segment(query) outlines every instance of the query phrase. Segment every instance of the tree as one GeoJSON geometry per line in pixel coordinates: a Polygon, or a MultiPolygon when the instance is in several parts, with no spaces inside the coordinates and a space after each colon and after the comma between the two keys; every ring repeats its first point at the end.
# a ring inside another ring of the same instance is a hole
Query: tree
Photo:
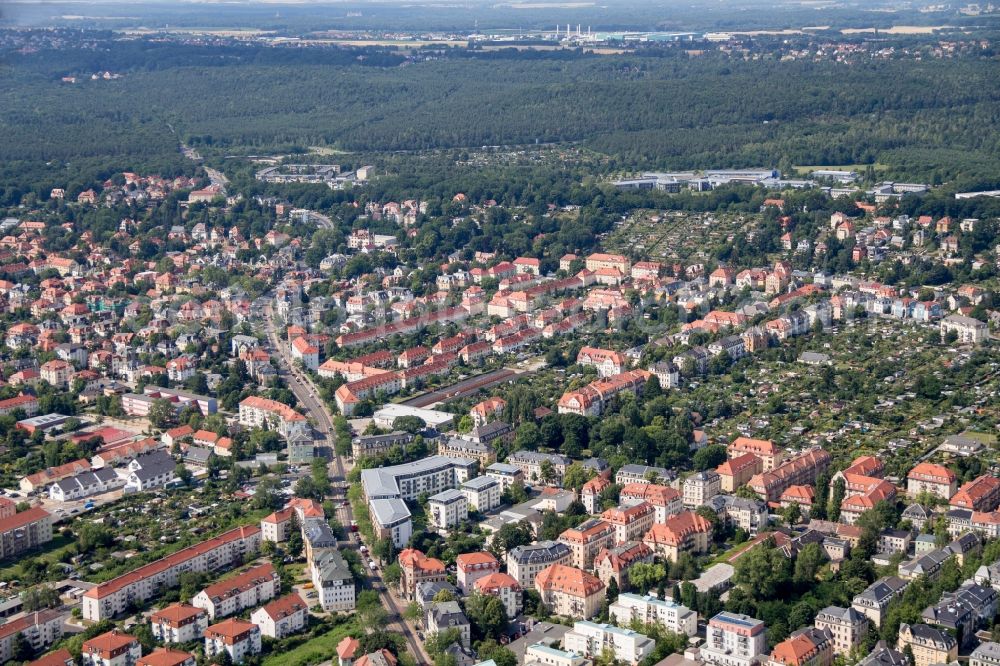
{"type": "Polygon", "coordinates": [[[726,447],[718,444],[706,446],[695,452],[692,458],[692,463],[695,470],[702,471],[717,467],[726,461],[727,457],[726,447]]]}
{"type": "Polygon", "coordinates": [[[415,435],[426,429],[426,423],[422,418],[415,416],[401,416],[394,419],[393,424],[393,429],[410,433],[415,435]]]}
{"type": "Polygon", "coordinates": [[[153,426],[162,429],[170,428],[175,422],[176,413],[174,409],[174,405],[169,400],[162,398],[158,398],[151,403],[148,415],[148,420],[153,426]]]}
{"type": "Polygon", "coordinates": [[[466,601],[466,614],[477,634],[482,637],[498,639],[507,626],[508,620],[505,608],[499,597],[474,593],[466,601]]]}
{"type": "Polygon", "coordinates": [[[541,478],[540,480],[546,483],[552,482],[556,477],[555,469],[551,461],[545,458],[542,462],[539,468],[541,478]]]}
{"type": "Polygon", "coordinates": [[[661,563],[644,563],[640,562],[632,566],[629,570],[628,576],[630,584],[642,593],[646,593],[666,578],[666,567],[661,563]]]}
{"type": "Polygon", "coordinates": [[[589,467],[585,468],[579,461],[572,463],[566,470],[563,480],[563,487],[572,489],[579,491],[584,484],[596,475],[596,471],[589,467]]]}
{"type": "Polygon", "coordinates": [[[819,544],[815,543],[809,543],[801,549],[796,557],[793,577],[793,581],[796,585],[801,587],[810,586],[815,583],[816,577],[827,558],[825,552],[819,544]]]}
{"type": "Polygon", "coordinates": [[[830,520],[835,522],[839,520],[841,503],[843,502],[846,492],[846,486],[843,478],[839,478],[831,484],[830,496],[827,507],[827,515],[830,520]]]}
{"type": "Polygon", "coordinates": [[[782,518],[786,525],[792,526],[798,523],[801,518],[802,513],[799,504],[796,502],[792,502],[782,510],[782,518]]]}
{"type": "Polygon", "coordinates": [[[34,655],[34,650],[29,641],[25,636],[23,632],[18,632],[15,636],[13,640],[12,652],[11,657],[14,662],[26,662],[31,660],[34,655]]]}
{"type": "Polygon", "coordinates": [[[489,549],[495,556],[502,560],[509,551],[518,546],[530,544],[534,541],[534,534],[530,524],[522,521],[518,523],[509,523],[504,525],[494,534],[490,544],[489,549]]]}
{"type": "Polygon", "coordinates": [[[423,617],[423,611],[419,604],[415,602],[410,602],[404,611],[403,616],[405,620],[411,623],[418,623],[423,617]]]}
{"type": "Polygon", "coordinates": [[[393,562],[385,567],[383,578],[387,585],[397,585],[400,581],[402,577],[402,568],[398,562],[393,562]]]}
{"type": "Polygon", "coordinates": [[[498,644],[494,639],[486,639],[479,644],[478,649],[479,660],[483,661],[492,660],[498,666],[517,666],[518,662],[516,654],[506,647],[498,644]]]}
{"type": "Polygon", "coordinates": [[[743,587],[753,599],[767,600],[775,598],[778,592],[791,581],[791,563],[776,547],[773,538],[768,538],[742,555],[737,561],[733,582],[743,587]]]}
{"type": "Polygon", "coordinates": [[[182,463],[178,463],[175,467],[175,476],[183,483],[187,486],[190,486],[193,480],[193,473],[182,463]]]}

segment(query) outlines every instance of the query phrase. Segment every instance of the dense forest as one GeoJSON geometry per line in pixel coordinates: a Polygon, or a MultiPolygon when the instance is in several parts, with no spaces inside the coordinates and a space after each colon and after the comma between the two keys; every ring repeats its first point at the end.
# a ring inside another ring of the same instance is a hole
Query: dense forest
{"type": "Polygon", "coordinates": [[[657,56],[596,56],[572,52],[459,54],[412,60],[380,50],[282,49],[231,45],[197,46],[141,40],[81,42],[77,48],[5,54],[8,66],[0,75],[0,182],[19,184],[67,180],[67,174],[100,177],[102,168],[177,171],[184,168],[177,147],[185,139],[208,157],[328,146],[350,151],[400,151],[546,143],[575,143],[611,156],[610,168],[690,168],[882,163],[890,167],[887,176],[942,182],[957,179],[972,181],[996,174],[1000,166],[999,63],[994,57],[918,61],[891,60],[858,65],[732,59],[719,54],[689,57],[681,50],[664,50],[657,56]],[[89,72],[108,70],[124,75],[118,80],[89,80],[89,72]],[[59,81],[66,74],[82,77],[75,85],[59,81]]]}

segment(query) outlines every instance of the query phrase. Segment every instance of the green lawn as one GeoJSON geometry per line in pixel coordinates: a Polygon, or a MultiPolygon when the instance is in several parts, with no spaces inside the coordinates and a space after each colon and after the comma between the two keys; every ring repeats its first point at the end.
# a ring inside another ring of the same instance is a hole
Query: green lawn
{"type": "Polygon", "coordinates": [[[262,666],[306,666],[319,663],[336,657],[336,646],[345,637],[352,634],[358,635],[362,633],[357,626],[354,615],[342,620],[341,624],[318,636],[308,640],[289,650],[276,650],[262,661],[262,666]]]}
{"type": "Polygon", "coordinates": [[[10,558],[0,562],[0,580],[7,581],[20,577],[21,565],[26,559],[35,558],[44,562],[48,565],[61,561],[68,547],[76,542],[73,538],[68,538],[56,531],[52,540],[45,544],[40,548],[24,553],[19,554],[16,558],[10,558]]]}

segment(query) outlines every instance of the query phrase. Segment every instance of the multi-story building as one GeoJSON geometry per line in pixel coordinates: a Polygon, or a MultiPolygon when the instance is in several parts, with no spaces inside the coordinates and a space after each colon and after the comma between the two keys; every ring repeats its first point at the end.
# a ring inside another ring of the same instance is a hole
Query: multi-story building
{"type": "Polygon", "coordinates": [[[866,616],[853,608],[844,608],[833,606],[828,606],[820,611],[815,618],[815,625],[817,629],[829,630],[833,638],[833,654],[847,656],[864,641],[868,634],[869,628],[869,621],[866,616]]]}
{"type": "Polygon", "coordinates": [[[493,463],[486,468],[485,473],[487,477],[494,478],[500,482],[501,486],[501,492],[506,490],[516,483],[524,483],[524,473],[522,469],[514,465],[506,463],[493,463]]]}
{"type": "Polygon", "coordinates": [[[377,539],[389,539],[396,548],[403,548],[408,544],[413,532],[411,513],[404,502],[398,498],[369,500],[369,514],[377,539]]]}
{"type": "Polygon", "coordinates": [[[432,602],[425,611],[425,625],[428,633],[433,635],[448,630],[454,630],[458,632],[459,642],[463,648],[469,649],[471,641],[471,624],[459,605],[456,601],[432,602]]]}
{"type": "Polygon", "coordinates": [[[210,659],[224,652],[228,654],[232,663],[237,664],[241,663],[246,657],[259,654],[261,650],[261,632],[258,626],[250,622],[236,618],[231,618],[210,626],[204,631],[205,643],[205,657],[210,659]]]}
{"type": "Polygon", "coordinates": [[[404,597],[411,600],[415,598],[417,585],[427,582],[442,582],[446,580],[446,573],[444,564],[439,559],[426,557],[423,552],[411,548],[399,552],[398,561],[402,569],[400,585],[404,597]]]}
{"type": "Polygon", "coordinates": [[[299,632],[306,626],[308,615],[307,605],[296,592],[277,599],[255,610],[250,617],[251,621],[260,628],[261,635],[276,639],[280,639],[299,632]]]}
{"type": "Polygon", "coordinates": [[[637,563],[651,563],[654,559],[653,551],[645,544],[640,541],[632,541],[604,549],[599,553],[594,562],[594,570],[596,574],[605,585],[610,585],[612,578],[616,583],[619,590],[627,590],[630,586],[628,575],[629,569],[637,563]]]}
{"type": "Polygon", "coordinates": [[[604,599],[605,586],[598,578],[577,568],[560,564],[552,564],[545,568],[536,576],[535,583],[543,604],[554,614],[580,619],[588,619],[599,612],[604,599]]]}
{"type": "Polygon", "coordinates": [[[719,494],[721,490],[721,477],[715,470],[705,470],[693,474],[685,479],[682,487],[683,491],[682,498],[684,508],[695,509],[706,504],[712,498],[719,494]]]}
{"type": "Polygon", "coordinates": [[[639,464],[626,464],[619,468],[615,475],[615,483],[623,486],[631,484],[662,484],[667,485],[675,480],[677,476],[675,472],[661,467],[650,466],[639,464]]]}
{"type": "Polygon", "coordinates": [[[206,610],[211,620],[234,614],[258,605],[265,601],[272,599],[280,588],[280,577],[271,564],[267,563],[252,568],[240,574],[208,586],[192,598],[192,605],[206,610]]]}
{"type": "Polygon", "coordinates": [[[706,639],[701,651],[701,656],[705,663],[715,666],[753,666],[760,662],[766,650],[766,629],[763,621],[742,614],[722,612],[710,619],[706,631],[706,639]]]}
{"type": "Polygon", "coordinates": [[[508,618],[515,618],[520,614],[522,607],[522,590],[520,584],[510,575],[498,572],[477,578],[473,584],[473,589],[480,594],[498,597],[503,604],[508,618]]]}
{"type": "Polygon", "coordinates": [[[972,652],[969,656],[969,666],[1000,666],[1000,643],[988,641],[983,641],[972,652]]]}
{"type": "Polygon", "coordinates": [[[762,460],[763,472],[773,471],[782,461],[782,450],[769,440],[762,440],[743,437],[737,437],[727,447],[727,453],[730,459],[750,453],[762,460]]]}
{"type": "Polygon", "coordinates": [[[599,416],[614,397],[624,393],[638,394],[644,386],[651,373],[640,369],[628,371],[615,375],[598,379],[579,389],[564,393],[559,400],[557,409],[560,414],[575,414],[583,416],[599,416]]]}
{"type": "Polygon", "coordinates": [[[208,613],[203,609],[186,604],[177,603],[152,613],[150,620],[152,633],[157,640],[167,644],[178,643],[183,643],[202,639],[204,630],[208,627],[208,613]]]}
{"type": "Polygon", "coordinates": [[[262,541],[270,541],[276,543],[281,543],[287,540],[290,535],[292,524],[293,509],[289,507],[272,513],[265,517],[261,521],[261,531],[262,541]]]}
{"type": "Polygon", "coordinates": [[[571,565],[573,560],[573,552],[568,546],[560,542],[552,541],[542,541],[531,544],[518,546],[512,549],[507,553],[506,560],[508,573],[517,580],[523,589],[533,589],[535,584],[536,576],[543,570],[554,564],[565,565],[571,565]]]}
{"type": "Polygon", "coordinates": [[[572,630],[563,635],[563,645],[567,650],[594,658],[601,657],[607,650],[614,654],[615,662],[636,665],[655,650],[655,641],[644,635],[628,629],[623,629],[606,624],[599,624],[587,621],[576,621],[572,630]]]}
{"type": "Polygon", "coordinates": [[[250,427],[268,427],[275,430],[287,439],[306,430],[308,426],[305,416],[288,406],[277,401],[255,396],[250,396],[241,401],[239,407],[239,422],[243,425],[250,427]]]}
{"type": "Polygon", "coordinates": [[[13,659],[18,636],[23,636],[35,651],[40,651],[62,638],[65,618],[63,613],[49,609],[27,613],[18,618],[10,620],[0,626],[0,662],[7,663],[13,659]]]}
{"type": "Polygon", "coordinates": [[[909,646],[913,654],[913,666],[931,666],[935,664],[950,663],[956,660],[958,655],[958,644],[955,638],[945,631],[923,624],[911,624],[903,623],[899,626],[898,647],[902,650],[909,646]]]}
{"type": "Polygon", "coordinates": [[[401,431],[395,431],[385,434],[361,436],[352,441],[352,458],[357,459],[364,456],[372,457],[386,454],[394,447],[404,447],[414,441],[414,434],[401,431]]]}
{"type": "Polygon", "coordinates": [[[496,452],[490,444],[459,438],[449,438],[438,445],[438,454],[443,456],[476,460],[480,463],[481,468],[485,468],[496,461],[496,452]]]}
{"type": "Polygon", "coordinates": [[[852,608],[868,617],[876,626],[880,626],[891,603],[903,593],[910,581],[894,576],[887,576],[876,581],[852,599],[852,608]]]}
{"type": "Polygon", "coordinates": [[[585,346],[580,349],[576,359],[576,364],[586,367],[594,367],[600,377],[608,377],[622,373],[628,365],[627,358],[622,353],[611,350],[585,346]]]}
{"type": "Polygon", "coordinates": [[[617,507],[606,510],[601,515],[601,519],[613,527],[613,544],[618,545],[628,542],[639,541],[652,526],[655,515],[655,508],[642,500],[627,500],[617,507]]]}
{"type": "Polygon", "coordinates": [[[517,468],[522,472],[524,483],[536,483],[541,482],[559,486],[567,468],[572,462],[568,457],[557,454],[550,454],[521,450],[508,456],[507,463],[517,468]],[[547,479],[543,471],[551,467],[551,471],[547,479]]]}
{"type": "Polygon", "coordinates": [[[768,660],[768,666],[828,666],[832,663],[834,655],[833,640],[832,634],[828,630],[811,627],[807,627],[792,633],[789,638],[775,645],[768,660]]]}
{"type": "Polygon", "coordinates": [[[667,486],[647,483],[629,483],[621,489],[619,496],[621,502],[632,501],[642,501],[652,506],[655,510],[654,523],[665,523],[669,517],[679,514],[684,510],[682,497],[676,489],[667,486]]]}
{"type": "Polygon", "coordinates": [[[670,632],[690,636],[696,635],[698,629],[696,612],[672,600],[662,600],[653,596],[621,593],[616,601],[609,606],[609,613],[612,620],[622,626],[630,626],[634,620],[638,620],[643,624],[656,624],[670,632]]]}
{"type": "Polygon", "coordinates": [[[350,611],[355,609],[356,603],[356,594],[354,578],[347,563],[339,552],[335,550],[325,550],[313,557],[309,565],[311,580],[318,594],[319,602],[323,609],[327,611],[350,611]]]}
{"type": "Polygon", "coordinates": [[[701,553],[707,551],[712,528],[708,520],[693,512],[686,511],[669,518],[663,523],[654,524],[643,538],[643,542],[657,555],[672,562],[677,561],[679,554],[683,552],[701,553]]]}
{"type": "Polygon", "coordinates": [[[589,571],[593,566],[594,559],[601,550],[611,545],[614,540],[615,530],[613,526],[601,519],[589,519],[574,528],[566,529],[559,537],[559,541],[569,547],[572,553],[572,563],[575,567],[589,571]]]}
{"type": "Polygon", "coordinates": [[[532,666],[588,666],[592,662],[585,657],[574,652],[557,649],[541,643],[537,643],[526,647],[524,655],[524,664],[532,666]]]}
{"type": "Polygon", "coordinates": [[[431,495],[454,487],[468,479],[462,473],[472,461],[444,456],[431,456],[415,462],[394,466],[363,470],[361,476],[362,487],[369,502],[376,499],[398,498],[406,501],[413,500],[423,493],[431,495]]]}
{"type": "Polygon", "coordinates": [[[82,645],[81,660],[85,666],[134,666],[141,655],[141,645],[136,637],[113,630],[85,641],[82,645]]]}
{"type": "Polygon", "coordinates": [[[954,332],[957,336],[958,341],[965,344],[980,344],[989,338],[989,332],[987,324],[974,318],[956,314],[951,314],[941,319],[939,325],[941,337],[944,340],[949,333],[954,332]]]}
{"type": "Polygon", "coordinates": [[[982,512],[992,512],[1000,505],[1000,479],[988,474],[985,474],[962,485],[951,498],[949,502],[951,507],[982,512]]]}
{"type": "Polygon", "coordinates": [[[762,499],[768,502],[777,501],[786,489],[793,485],[813,485],[818,477],[829,465],[831,459],[829,453],[819,447],[805,452],[788,460],[771,470],[756,475],[748,482],[748,486],[762,499]]]}
{"type": "Polygon", "coordinates": [[[14,557],[48,542],[52,539],[52,531],[53,517],[46,510],[40,507],[33,507],[23,511],[0,519],[0,558],[5,559],[14,557]]]}
{"type": "Polygon", "coordinates": [[[244,526],[229,531],[199,544],[186,548],[118,577],[100,584],[85,592],[82,598],[83,618],[93,622],[113,617],[125,611],[131,603],[144,601],[166,590],[179,585],[180,574],[190,571],[199,572],[212,572],[241,563],[261,545],[261,529],[255,526],[244,526]]]}
{"type": "Polygon", "coordinates": [[[491,554],[487,552],[477,552],[473,553],[466,553],[458,555],[456,559],[456,577],[457,587],[465,593],[470,591],[476,580],[489,576],[500,571],[500,562],[491,554]]]}
{"type": "Polygon", "coordinates": [[[755,475],[761,472],[763,468],[763,464],[760,458],[751,453],[746,453],[731,458],[717,467],[716,472],[720,479],[721,490],[728,493],[732,493],[745,484],[755,475]]]}
{"type": "Polygon", "coordinates": [[[754,536],[758,533],[760,529],[767,526],[769,517],[768,505],[760,499],[750,499],[733,495],[717,495],[708,501],[707,505],[714,510],[718,517],[727,524],[740,528],[754,536]]]}
{"type": "Polygon", "coordinates": [[[481,476],[469,480],[463,483],[460,489],[467,501],[469,507],[481,513],[486,513],[499,506],[502,493],[501,482],[495,478],[488,476],[481,476]]]}
{"type": "Polygon", "coordinates": [[[933,463],[922,462],[916,465],[907,475],[907,494],[913,497],[925,492],[943,499],[947,501],[957,492],[957,477],[950,469],[933,463]]]}
{"type": "Polygon", "coordinates": [[[428,498],[428,512],[431,525],[441,530],[447,530],[467,520],[468,516],[468,501],[464,493],[453,488],[442,491],[428,498]]]}

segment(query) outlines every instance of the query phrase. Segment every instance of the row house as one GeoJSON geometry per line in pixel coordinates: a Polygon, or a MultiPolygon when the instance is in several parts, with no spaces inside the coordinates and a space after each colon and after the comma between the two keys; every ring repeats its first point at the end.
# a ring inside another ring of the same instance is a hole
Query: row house
{"type": "Polygon", "coordinates": [[[594,367],[600,377],[608,377],[621,374],[626,368],[628,363],[625,355],[615,351],[585,346],[580,349],[576,359],[576,363],[585,367],[594,367]]]}
{"type": "Polygon", "coordinates": [[[234,614],[273,598],[280,588],[280,578],[270,563],[252,568],[241,574],[206,587],[192,598],[192,606],[205,609],[212,620],[234,614]]]}
{"type": "Polygon", "coordinates": [[[748,483],[749,487],[763,499],[768,502],[777,501],[786,489],[793,485],[813,485],[819,475],[829,466],[831,458],[829,453],[819,447],[805,452],[786,461],[771,471],[755,475],[748,483]]]}
{"type": "Polygon", "coordinates": [[[626,391],[637,395],[642,389],[646,381],[651,375],[648,371],[637,369],[597,380],[576,391],[571,391],[563,394],[558,403],[558,412],[577,414],[583,416],[597,416],[614,397],[626,391]]]}

